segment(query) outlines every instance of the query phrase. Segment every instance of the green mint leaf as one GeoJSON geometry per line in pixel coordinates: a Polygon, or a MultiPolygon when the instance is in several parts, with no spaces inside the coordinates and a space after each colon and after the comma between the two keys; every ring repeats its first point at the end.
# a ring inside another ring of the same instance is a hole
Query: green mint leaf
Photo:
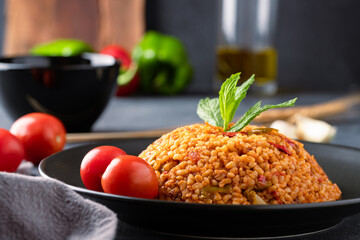
{"type": "Polygon", "coordinates": [[[219,92],[219,99],[221,115],[223,119],[224,123],[223,125],[224,131],[226,131],[228,126],[228,125],[232,119],[231,114],[232,116],[232,111],[235,107],[235,101],[236,89],[237,83],[240,78],[240,73],[239,73],[231,75],[224,83],[223,83],[219,92]]]}
{"type": "Polygon", "coordinates": [[[280,104],[274,105],[265,105],[261,108],[261,101],[258,102],[252,107],[241,117],[239,121],[232,126],[229,130],[229,132],[237,132],[244,128],[247,125],[257,116],[263,112],[270,109],[275,108],[285,107],[294,106],[295,102],[296,102],[297,98],[288,101],[280,104]]]}
{"type": "MultiPolygon", "coordinates": [[[[256,75],[252,75],[250,78],[239,87],[237,87],[235,95],[235,98],[238,99],[239,103],[238,105],[239,105],[242,100],[246,97],[246,94],[250,86],[254,81],[255,80],[254,77],[256,75]]],[[[238,106],[236,107],[238,108],[238,106]]]]}
{"type": "Polygon", "coordinates": [[[197,113],[200,118],[211,125],[221,127],[223,126],[223,120],[221,116],[220,108],[219,99],[215,98],[211,99],[207,98],[200,100],[197,109],[197,113]]]}
{"type": "Polygon", "coordinates": [[[228,128],[228,125],[232,120],[241,101],[245,98],[247,91],[252,83],[254,82],[254,75],[252,76],[245,82],[239,87],[236,86],[240,78],[240,73],[237,73],[230,76],[223,84],[219,92],[219,98],[221,115],[224,121],[223,128],[225,132],[228,128]]]}

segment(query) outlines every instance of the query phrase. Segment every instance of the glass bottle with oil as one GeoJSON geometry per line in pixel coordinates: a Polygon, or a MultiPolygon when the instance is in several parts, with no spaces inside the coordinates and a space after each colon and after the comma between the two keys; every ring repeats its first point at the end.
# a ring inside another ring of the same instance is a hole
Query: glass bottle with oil
{"type": "Polygon", "coordinates": [[[253,74],[255,74],[255,84],[249,89],[262,95],[272,95],[276,93],[277,89],[277,84],[276,80],[277,74],[277,51],[274,45],[274,36],[276,20],[277,0],[222,0],[219,15],[219,22],[218,45],[216,51],[216,82],[215,86],[217,90],[223,81],[233,73],[241,72],[241,80],[245,81],[253,74]]]}

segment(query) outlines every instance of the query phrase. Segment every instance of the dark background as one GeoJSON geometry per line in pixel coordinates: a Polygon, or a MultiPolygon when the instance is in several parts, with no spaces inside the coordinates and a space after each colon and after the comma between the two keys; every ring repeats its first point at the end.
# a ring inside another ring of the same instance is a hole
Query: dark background
{"type": "MultiPolygon", "coordinates": [[[[279,0],[278,19],[277,25],[276,44],[279,53],[278,76],[280,90],[309,90],[324,91],[328,90],[347,91],[360,88],[360,59],[360,0],[279,0]]],[[[195,70],[195,77],[187,92],[196,93],[211,92],[213,84],[215,57],[218,0],[147,0],[146,13],[147,29],[153,29],[179,37],[184,43],[189,53],[190,58],[195,70]]],[[[4,0],[0,0],[1,23],[0,28],[0,43],[2,46],[2,38],[4,17],[3,8],[4,0]]]]}

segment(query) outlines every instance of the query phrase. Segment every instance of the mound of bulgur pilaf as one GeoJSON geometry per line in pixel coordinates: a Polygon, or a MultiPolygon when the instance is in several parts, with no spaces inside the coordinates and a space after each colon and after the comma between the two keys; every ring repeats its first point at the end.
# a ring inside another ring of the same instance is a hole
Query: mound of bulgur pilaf
{"type": "Polygon", "coordinates": [[[341,192],[337,185],[332,183],[313,157],[303,148],[303,144],[288,138],[274,129],[262,128],[249,125],[237,133],[224,133],[221,128],[205,124],[194,124],[178,128],[166,134],[147,147],[139,156],[149,162],[154,169],[159,181],[159,199],[197,203],[230,204],[259,204],[250,197],[255,195],[267,204],[283,204],[333,201],[340,198],[341,192]]]}

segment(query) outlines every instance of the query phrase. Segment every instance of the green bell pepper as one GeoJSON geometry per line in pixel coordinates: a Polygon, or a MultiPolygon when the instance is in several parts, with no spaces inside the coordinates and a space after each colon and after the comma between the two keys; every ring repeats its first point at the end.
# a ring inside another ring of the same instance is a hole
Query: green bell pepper
{"type": "Polygon", "coordinates": [[[132,52],[132,58],[138,65],[138,69],[140,76],[140,89],[146,93],[154,93],[166,95],[172,95],[180,92],[185,89],[185,88],[191,80],[193,73],[192,68],[189,63],[185,49],[180,40],[174,37],[153,31],[148,31],[144,36],[141,41],[137,44],[132,52]]]}
{"type": "Polygon", "coordinates": [[[91,46],[84,42],[80,40],[74,39],[60,39],[58,40],[57,40],[41,44],[34,46],[30,51],[31,55],[46,56],[62,56],[64,57],[77,56],[85,52],[93,52],[93,50],[91,46]]]}

